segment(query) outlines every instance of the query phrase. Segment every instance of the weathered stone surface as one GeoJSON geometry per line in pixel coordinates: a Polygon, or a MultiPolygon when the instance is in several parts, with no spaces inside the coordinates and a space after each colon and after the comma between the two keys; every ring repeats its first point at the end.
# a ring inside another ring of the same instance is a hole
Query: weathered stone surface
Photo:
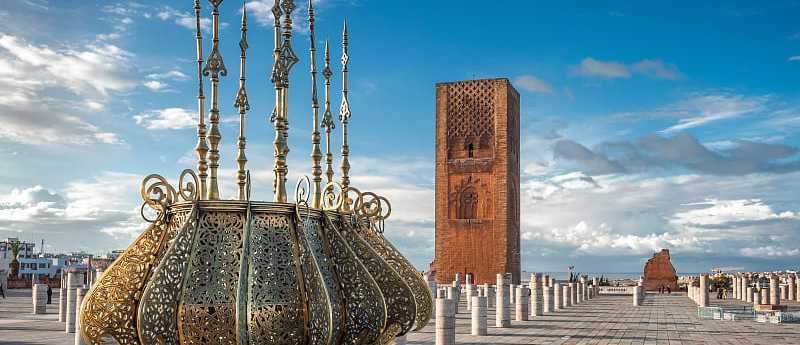
{"type": "Polygon", "coordinates": [[[676,270],[671,263],[669,251],[668,249],[663,249],[658,253],[654,254],[652,258],[648,260],[644,268],[644,286],[647,291],[656,291],[661,287],[667,287],[674,291],[678,290],[676,270]]]}
{"type": "Polygon", "coordinates": [[[497,272],[512,274],[511,284],[520,284],[520,220],[519,195],[520,125],[519,94],[506,78],[440,83],[436,84],[435,257],[430,268],[437,272],[436,278],[438,283],[450,283],[457,272],[472,273],[475,284],[493,283],[497,272]]]}

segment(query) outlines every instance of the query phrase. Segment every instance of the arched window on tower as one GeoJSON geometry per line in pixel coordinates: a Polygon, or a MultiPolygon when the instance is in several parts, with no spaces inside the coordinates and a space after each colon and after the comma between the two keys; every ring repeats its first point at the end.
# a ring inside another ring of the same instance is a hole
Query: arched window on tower
{"type": "Polygon", "coordinates": [[[459,202],[457,216],[460,219],[477,219],[477,213],[478,197],[477,193],[473,187],[466,187],[461,193],[459,197],[459,202]]]}
{"type": "Polygon", "coordinates": [[[474,147],[472,143],[469,143],[467,146],[468,159],[469,158],[473,158],[474,156],[474,147]]]}

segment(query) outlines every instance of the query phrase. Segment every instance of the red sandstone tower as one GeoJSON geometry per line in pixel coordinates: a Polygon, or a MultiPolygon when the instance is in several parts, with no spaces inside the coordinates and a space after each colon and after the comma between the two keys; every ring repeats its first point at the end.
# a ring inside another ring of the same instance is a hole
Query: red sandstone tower
{"type": "Polygon", "coordinates": [[[435,271],[437,283],[448,283],[453,281],[457,272],[472,273],[477,283],[495,283],[497,273],[511,273],[516,284],[520,278],[519,148],[519,94],[506,78],[440,83],[436,84],[436,161],[435,258],[431,268],[435,271]]]}

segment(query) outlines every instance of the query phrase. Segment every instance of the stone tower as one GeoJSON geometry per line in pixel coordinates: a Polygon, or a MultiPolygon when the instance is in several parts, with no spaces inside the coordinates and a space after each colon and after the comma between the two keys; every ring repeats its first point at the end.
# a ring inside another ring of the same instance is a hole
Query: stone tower
{"type": "Polygon", "coordinates": [[[519,148],[520,96],[506,78],[440,83],[436,84],[436,125],[435,258],[431,266],[439,283],[453,282],[456,273],[472,273],[476,283],[495,283],[497,273],[511,273],[516,284],[520,278],[519,148]]]}

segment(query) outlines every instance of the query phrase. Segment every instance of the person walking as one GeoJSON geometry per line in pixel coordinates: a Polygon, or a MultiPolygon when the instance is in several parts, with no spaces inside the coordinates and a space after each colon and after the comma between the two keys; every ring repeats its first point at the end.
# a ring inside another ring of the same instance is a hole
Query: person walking
{"type": "Polygon", "coordinates": [[[47,290],[47,304],[52,304],[52,293],[53,293],[52,289],[49,284],[49,282],[48,281],[47,290]]]}
{"type": "Polygon", "coordinates": [[[4,284],[0,283],[0,295],[2,295],[2,298],[5,299],[6,299],[5,293],[4,292],[3,285],[4,284]]]}

